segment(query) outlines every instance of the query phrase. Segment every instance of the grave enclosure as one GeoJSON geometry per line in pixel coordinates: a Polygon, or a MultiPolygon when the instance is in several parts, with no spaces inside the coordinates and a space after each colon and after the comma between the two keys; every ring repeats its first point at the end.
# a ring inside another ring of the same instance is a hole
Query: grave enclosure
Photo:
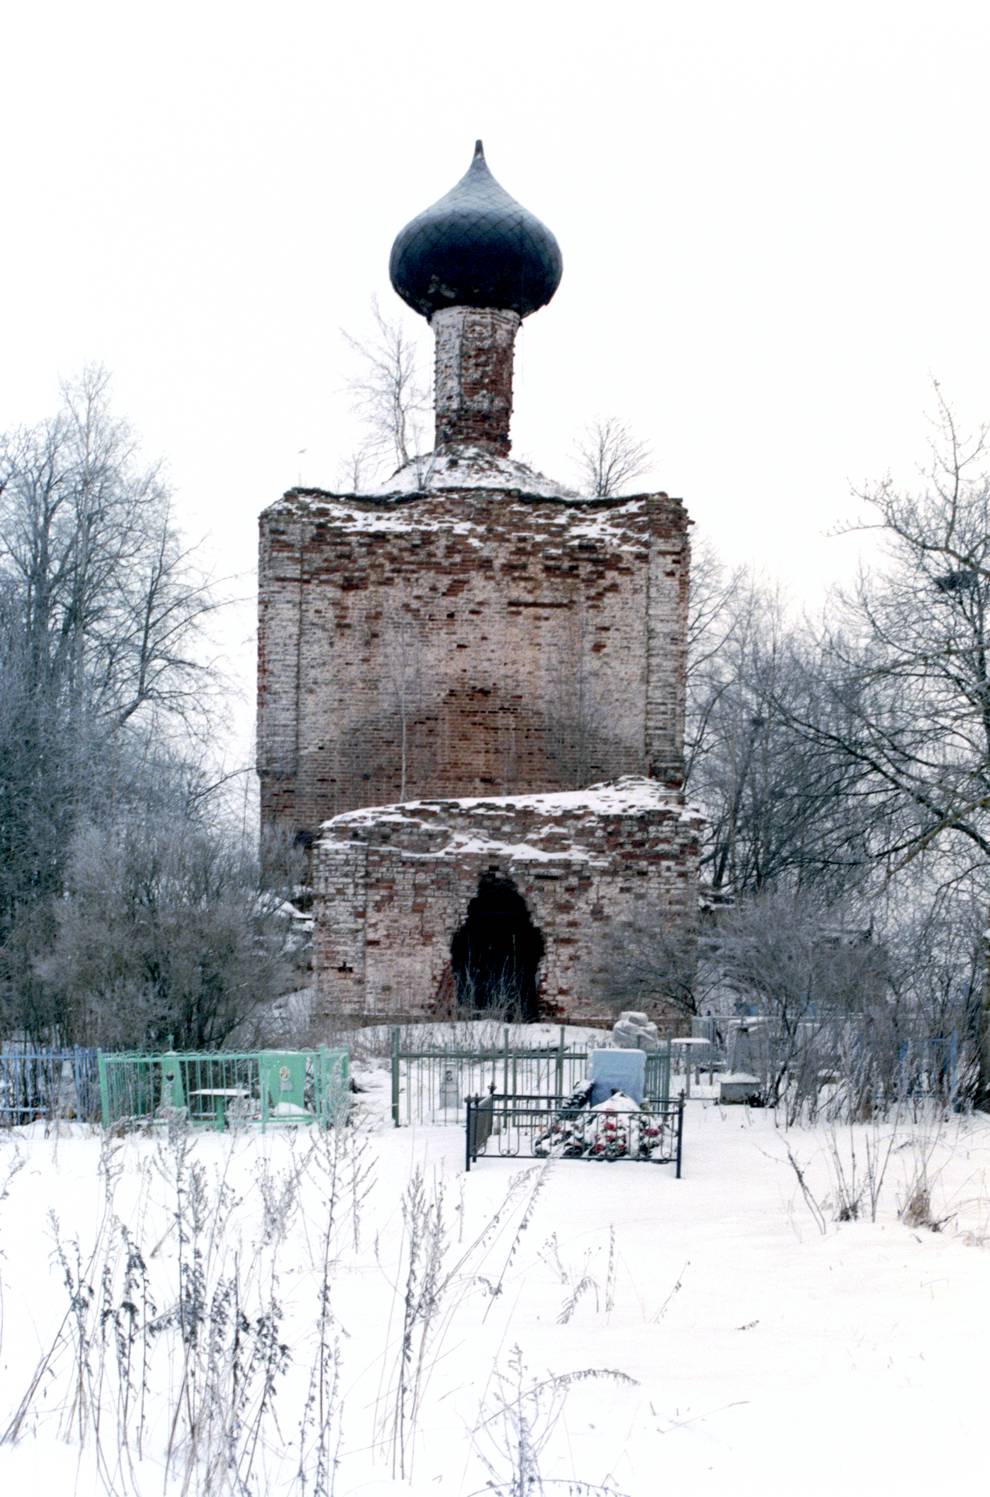
{"type": "Polygon", "coordinates": [[[185,1123],[222,1130],[232,1125],[268,1128],[315,1124],[326,1126],[345,1120],[349,1103],[349,1056],[346,1049],[304,1051],[119,1053],[98,1055],[102,1126],[185,1123]]]}
{"type": "MultiPolygon", "coordinates": [[[[586,1045],[568,1042],[563,1026],[555,1043],[536,1044],[523,1042],[506,1028],[487,1044],[425,1043],[416,1039],[415,1028],[408,1032],[394,1026],[390,1036],[390,1114],[393,1125],[462,1125],[466,1097],[487,1094],[493,1090],[504,1095],[524,1094],[557,1097],[563,1101],[578,1089],[587,1075],[594,1051],[586,1045]]],[[[645,1058],[643,1092],[656,1099],[668,1099],[671,1094],[671,1044],[667,1039],[645,1058]]]]}

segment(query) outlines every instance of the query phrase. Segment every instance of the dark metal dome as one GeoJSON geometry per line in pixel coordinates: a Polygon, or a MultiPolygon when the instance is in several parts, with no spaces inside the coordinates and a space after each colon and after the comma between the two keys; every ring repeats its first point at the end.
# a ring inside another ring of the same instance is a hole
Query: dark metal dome
{"type": "Polygon", "coordinates": [[[524,317],[549,303],[561,280],[562,258],[555,236],[501,187],[487,168],[482,145],[478,140],[469,170],[452,190],[399,231],[390,256],[390,279],[395,290],[410,306],[428,318],[440,308],[455,306],[512,310],[524,317]]]}

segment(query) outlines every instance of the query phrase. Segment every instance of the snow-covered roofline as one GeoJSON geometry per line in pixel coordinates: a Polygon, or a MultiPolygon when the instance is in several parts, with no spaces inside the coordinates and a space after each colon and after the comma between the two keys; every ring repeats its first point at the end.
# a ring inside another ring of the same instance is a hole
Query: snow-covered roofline
{"type": "Polygon", "coordinates": [[[620,509],[632,502],[650,497],[670,497],[661,491],[648,491],[618,496],[585,496],[521,463],[478,448],[461,447],[415,457],[383,483],[367,490],[342,492],[301,486],[288,490],[279,503],[290,502],[308,507],[335,506],[341,502],[357,505],[373,514],[380,506],[400,505],[425,495],[474,490],[501,492],[523,500],[553,500],[563,505],[602,511],[620,509]]]}
{"type": "Polygon", "coordinates": [[[623,776],[615,780],[603,782],[583,789],[537,794],[456,798],[439,797],[393,803],[345,812],[323,823],[322,830],[333,831],[384,821],[400,822],[442,818],[442,813],[490,815],[495,816],[516,810],[531,810],[550,820],[584,814],[601,816],[638,815],[646,811],[664,810],[691,819],[703,817],[701,809],[684,802],[680,793],[658,781],[636,776],[623,776]]]}

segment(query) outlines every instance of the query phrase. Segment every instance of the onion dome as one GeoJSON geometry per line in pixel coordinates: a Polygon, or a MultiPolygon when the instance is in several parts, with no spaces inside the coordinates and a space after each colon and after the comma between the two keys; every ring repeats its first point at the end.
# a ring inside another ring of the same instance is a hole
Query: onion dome
{"type": "Polygon", "coordinates": [[[471,166],[455,187],[401,230],[393,245],[389,267],[392,286],[407,304],[429,319],[439,309],[456,306],[514,311],[523,318],[547,304],[559,286],[562,270],[561,252],[552,232],[508,194],[492,176],[485,161],[482,143],[477,141],[471,166]]]}

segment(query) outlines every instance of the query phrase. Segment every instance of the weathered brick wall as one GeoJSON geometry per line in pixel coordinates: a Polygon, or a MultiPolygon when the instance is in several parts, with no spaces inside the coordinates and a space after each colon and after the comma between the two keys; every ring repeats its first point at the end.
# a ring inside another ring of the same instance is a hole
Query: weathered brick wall
{"type": "Polygon", "coordinates": [[[510,450],[509,428],[512,409],[513,358],[514,341],[521,320],[517,312],[452,306],[435,312],[430,322],[435,336],[435,430],[437,450],[451,444],[476,446],[504,455],[510,450]]]}
{"type": "Polygon", "coordinates": [[[659,493],[630,499],[579,502],[476,488],[378,500],[292,490],[261,517],[259,608],[259,757],[263,823],[311,835],[323,820],[347,810],[419,797],[549,792],[634,773],[679,783],[683,734],[688,557],[687,520],[680,501],[659,493]]]}
{"type": "Polygon", "coordinates": [[[449,1015],[454,1001],[449,947],[484,874],[492,870],[513,880],[545,942],[539,990],[545,1014],[582,1022],[602,1018],[610,971],[627,936],[660,921],[690,937],[696,927],[700,814],[655,782],[629,778],[580,793],[463,802],[437,799],[341,815],[324,828],[314,856],[316,1017],[349,1014],[395,1018],[449,1015]]]}

